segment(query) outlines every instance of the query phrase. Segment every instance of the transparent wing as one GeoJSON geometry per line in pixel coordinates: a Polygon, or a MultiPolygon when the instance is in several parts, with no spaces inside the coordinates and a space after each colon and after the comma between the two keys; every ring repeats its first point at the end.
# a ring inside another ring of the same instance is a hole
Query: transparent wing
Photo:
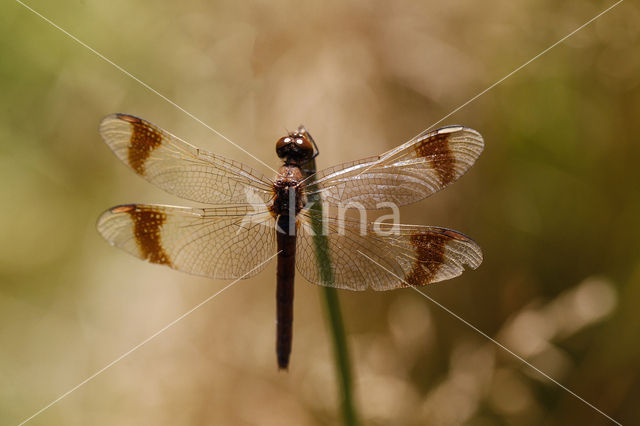
{"type": "Polygon", "coordinates": [[[427,197],[455,181],[471,167],[483,150],[484,144],[482,136],[475,130],[459,126],[449,126],[418,135],[410,141],[381,155],[343,164],[320,171],[315,177],[315,184],[309,187],[307,193],[310,199],[321,199],[333,205],[346,205],[350,203],[360,203],[367,209],[378,209],[378,203],[391,202],[399,206],[412,203],[427,197]]]}
{"type": "Polygon", "coordinates": [[[276,253],[275,221],[267,209],[253,210],[249,207],[229,207],[206,209],[152,205],[131,204],[114,207],[101,214],[97,227],[102,236],[111,244],[152,263],[163,264],[184,272],[219,279],[233,279],[238,278],[251,271],[244,279],[257,274],[265,265],[250,271],[276,253]]]}
{"type": "Polygon", "coordinates": [[[272,197],[272,183],[267,177],[243,164],[194,147],[166,131],[142,119],[126,114],[113,114],[104,118],[99,127],[99,132],[106,143],[120,159],[137,173],[164,190],[183,198],[209,204],[232,204],[266,202],[272,197]]]}
{"type": "Polygon", "coordinates": [[[296,265],[298,270],[306,279],[315,284],[352,290],[364,290],[369,287],[375,290],[387,290],[411,286],[420,286],[452,278],[460,275],[464,270],[465,265],[473,269],[477,268],[482,262],[482,251],[476,243],[462,234],[445,228],[410,225],[396,225],[395,228],[384,224],[364,224],[364,230],[359,222],[344,221],[342,228],[336,219],[319,220],[326,233],[325,240],[315,238],[309,212],[301,212],[297,243],[296,265]],[[321,267],[323,263],[329,267],[329,273],[324,273],[321,267]]]}

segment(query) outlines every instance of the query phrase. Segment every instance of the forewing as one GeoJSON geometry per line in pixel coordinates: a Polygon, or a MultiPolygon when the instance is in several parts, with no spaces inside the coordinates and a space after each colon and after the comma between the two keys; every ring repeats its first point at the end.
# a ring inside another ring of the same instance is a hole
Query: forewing
{"type": "Polygon", "coordinates": [[[324,225],[326,235],[319,240],[314,236],[310,216],[301,212],[297,243],[296,265],[299,272],[309,281],[320,285],[352,290],[364,290],[369,287],[375,290],[387,290],[411,286],[420,286],[460,276],[466,266],[475,269],[482,263],[482,251],[474,241],[458,232],[443,228],[426,226],[398,225],[394,228],[386,225],[365,224],[364,231],[359,223],[345,221],[342,229],[337,220],[331,218],[318,222],[324,225]],[[321,268],[321,264],[329,270],[329,274],[321,268]]]}
{"type": "Polygon", "coordinates": [[[392,202],[398,206],[413,203],[429,196],[455,181],[465,173],[474,163],[483,150],[484,144],[482,136],[475,130],[459,126],[449,126],[418,135],[410,141],[381,155],[343,164],[320,171],[315,177],[315,184],[309,188],[308,195],[311,199],[318,198],[337,206],[359,203],[367,209],[378,209],[381,202],[392,202]]]}
{"type": "Polygon", "coordinates": [[[251,270],[276,254],[275,221],[266,208],[254,210],[249,207],[228,207],[205,209],[152,205],[131,204],[114,207],[103,213],[98,221],[97,227],[102,236],[113,245],[152,263],[163,264],[184,272],[219,279],[247,278],[258,273],[264,266],[251,270]]]}
{"type": "Polygon", "coordinates": [[[210,204],[232,204],[266,202],[272,197],[271,182],[268,178],[245,165],[197,148],[185,142],[168,132],[138,117],[120,113],[107,116],[101,123],[99,129],[102,138],[118,157],[134,171],[152,183],[168,192],[189,200],[210,204]]]}

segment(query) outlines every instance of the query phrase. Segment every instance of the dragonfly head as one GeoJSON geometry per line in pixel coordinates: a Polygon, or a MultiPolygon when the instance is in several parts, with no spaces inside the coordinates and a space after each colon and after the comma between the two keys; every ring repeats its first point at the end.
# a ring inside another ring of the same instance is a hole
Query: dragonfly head
{"type": "Polygon", "coordinates": [[[279,158],[284,160],[285,164],[302,165],[309,161],[313,157],[314,151],[314,147],[306,134],[297,132],[295,132],[279,139],[276,144],[276,152],[279,158]]]}

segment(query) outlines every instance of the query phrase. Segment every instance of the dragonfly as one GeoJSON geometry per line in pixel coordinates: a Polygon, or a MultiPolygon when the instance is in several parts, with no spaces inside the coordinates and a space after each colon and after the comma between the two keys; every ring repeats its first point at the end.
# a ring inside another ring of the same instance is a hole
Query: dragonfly
{"type": "Polygon", "coordinates": [[[105,117],[99,127],[100,134],[114,154],[136,173],[160,188],[181,198],[207,205],[200,208],[150,204],[126,204],[109,208],[99,218],[96,229],[110,244],[144,260],[188,273],[218,279],[245,279],[254,276],[266,267],[268,259],[277,258],[276,307],[276,354],[279,369],[288,369],[292,344],[294,280],[296,270],[311,283],[347,290],[386,290],[421,286],[457,277],[468,267],[475,270],[483,260],[481,248],[472,239],[456,231],[436,226],[391,224],[382,230],[380,222],[363,223],[318,212],[314,207],[320,201],[329,208],[356,204],[364,209],[375,210],[383,203],[406,205],[426,198],[457,180],[474,164],[484,147],[483,137],[476,131],[462,126],[450,126],[423,132],[407,142],[380,155],[349,162],[315,172],[307,167],[319,153],[315,140],[303,126],[276,141],[276,153],[283,163],[273,180],[241,163],[198,148],[147,121],[132,115],[117,113],[105,117]]]}

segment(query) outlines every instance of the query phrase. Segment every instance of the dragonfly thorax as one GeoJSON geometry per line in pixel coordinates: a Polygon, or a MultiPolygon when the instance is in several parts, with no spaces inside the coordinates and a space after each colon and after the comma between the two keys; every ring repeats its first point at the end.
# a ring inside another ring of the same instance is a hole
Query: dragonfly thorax
{"type": "Polygon", "coordinates": [[[303,187],[300,183],[303,179],[302,173],[299,167],[285,164],[280,169],[273,186],[274,196],[273,203],[271,207],[272,212],[277,216],[295,216],[302,210],[305,201],[303,187]]]}

